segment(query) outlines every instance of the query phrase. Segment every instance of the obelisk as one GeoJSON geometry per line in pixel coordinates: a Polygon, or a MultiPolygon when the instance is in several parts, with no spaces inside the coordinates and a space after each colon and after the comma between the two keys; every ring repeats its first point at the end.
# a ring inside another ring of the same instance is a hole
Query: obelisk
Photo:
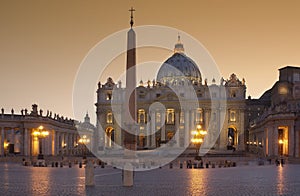
{"type": "Polygon", "coordinates": [[[130,25],[131,27],[127,34],[127,50],[126,73],[126,85],[124,109],[124,119],[125,125],[123,130],[124,144],[124,158],[128,160],[124,166],[123,173],[123,186],[133,186],[133,167],[129,160],[134,158],[135,153],[136,149],[136,124],[137,120],[136,115],[136,69],[136,37],[135,33],[132,27],[134,23],[133,20],[133,11],[135,11],[132,7],[129,11],[131,12],[131,16],[130,25]]]}

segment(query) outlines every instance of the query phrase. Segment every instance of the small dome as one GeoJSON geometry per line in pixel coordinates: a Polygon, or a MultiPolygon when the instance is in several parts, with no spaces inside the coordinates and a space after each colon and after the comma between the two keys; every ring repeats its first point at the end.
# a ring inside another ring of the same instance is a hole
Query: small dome
{"type": "Polygon", "coordinates": [[[175,46],[174,53],[171,57],[164,62],[160,68],[157,75],[157,82],[159,82],[165,84],[179,84],[183,82],[185,80],[189,81],[192,83],[198,83],[202,81],[201,74],[195,62],[184,54],[183,44],[180,42],[180,38],[179,36],[178,42],[175,46]]]}

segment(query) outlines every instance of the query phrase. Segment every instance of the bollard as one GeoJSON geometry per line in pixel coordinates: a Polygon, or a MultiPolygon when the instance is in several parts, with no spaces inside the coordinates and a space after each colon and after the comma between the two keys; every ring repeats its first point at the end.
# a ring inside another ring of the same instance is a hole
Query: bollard
{"type": "Polygon", "coordinates": [[[201,162],[198,163],[198,168],[201,168],[201,162]]]}
{"type": "Polygon", "coordinates": [[[174,168],[173,167],[173,163],[170,163],[169,166],[170,169],[174,168]]]}
{"type": "Polygon", "coordinates": [[[55,165],[53,161],[52,163],[52,167],[56,166],[55,165]]]}
{"type": "Polygon", "coordinates": [[[63,162],[60,162],[60,167],[63,167],[63,162]]]}
{"type": "Polygon", "coordinates": [[[183,167],[183,163],[180,162],[180,169],[184,168],[183,167]]]}
{"type": "Polygon", "coordinates": [[[282,158],[280,162],[280,163],[283,168],[284,163],[284,159],[282,158]]]}
{"type": "Polygon", "coordinates": [[[207,162],[206,164],[206,168],[209,168],[209,164],[207,162]]]}
{"type": "Polygon", "coordinates": [[[91,161],[87,161],[87,162],[85,170],[85,185],[88,186],[94,186],[94,167],[91,161]]]}
{"type": "Polygon", "coordinates": [[[79,162],[79,168],[82,168],[82,162],[79,162]]]}
{"type": "Polygon", "coordinates": [[[233,162],[232,167],[236,167],[236,162],[233,162]]]}
{"type": "Polygon", "coordinates": [[[200,164],[200,168],[205,168],[203,166],[203,162],[201,160],[200,164]]]}
{"type": "Polygon", "coordinates": [[[58,162],[56,162],[55,165],[55,167],[58,167],[58,162]]]}
{"type": "Polygon", "coordinates": [[[70,161],[69,163],[69,168],[71,168],[72,167],[72,163],[70,161]]]}
{"type": "Polygon", "coordinates": [[[198,168],[197,167],[197,163],[194,163],[193,166],[194,169],[198,168]]]}
{"type": "Polygon", "coordinates": [[[103,162],[101,162],[101,168],[105,168],[105,163],[103,162]]]}

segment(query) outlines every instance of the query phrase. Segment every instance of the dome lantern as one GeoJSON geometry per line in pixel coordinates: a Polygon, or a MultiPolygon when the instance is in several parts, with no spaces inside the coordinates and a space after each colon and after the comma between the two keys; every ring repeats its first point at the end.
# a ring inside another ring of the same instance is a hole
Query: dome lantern
{"type": "Polygon", "coordinates": [[[201,82],[202,80],[201,74],[199,69],[195,62],[190,58],[186,55],[184,54],[184,50],[183,45],[181,42],[179,34],[178,36],[178,41],[174,49],[174,54],[163,63],[160,68],[157,74],[157,82],[164,84],[175,85],[179,85],[187,82],[191,84],[196,84],[201,82]]]}

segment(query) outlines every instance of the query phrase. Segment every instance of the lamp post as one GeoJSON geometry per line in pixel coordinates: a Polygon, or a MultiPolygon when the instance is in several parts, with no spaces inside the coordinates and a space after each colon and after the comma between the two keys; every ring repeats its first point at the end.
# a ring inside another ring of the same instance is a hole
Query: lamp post
{"type": "Polygon", "coordinates": [[[284,142],[283,139],[279,139],[278,143],[279,143],[280,152],[280,156],[284,155],[283,154],[283,146],[284,142]]]}
{"type": "Polygon", "coordinates": [[[39,139],[39,155],[42,155],[42,141],[41,141],[42,139],[47,137],[49,134],[49,132],[45,130],[44,131],[44,127],[42,125],[38,127],[38,129],[33,132],[33,136],[39,139]]]}
{"type": "Polygon", "coordinates": [[[49,132],[45,130],[44,131],[44,127],[42,125],[37,128],[39,129],[37,129],[33,132],[33,136],[37,138],[38,140],[39,148],[38,161],[38,166],[45,166],[45,162],[44,157],[42,151],[42,139],[46,138],[49,134],[49,132]]]}
{"type": "Polygon", "coordinates": [[[6,156],[8,153],[9,142],[7,141],[8,142],[4,142],[4,155],[6,156]]]}
{"type": "Polygon", "coordinates": [[[82,138],[79,139],[78,143],[82,145],[79,146],[81,146],[81,150],[84,152],[82,152],[83,156],[86,156],[86,152],[85,154],[86,151],[87,146],[86,148],[86,146],[89,142],[90,144],[90,139],[86,137],[88,136],[84,135],[83,134],[82,138]]]}
{"type": "Polygon", "coordinates": [[[196,130],[194,130],[192,131],[193,139],[192,137],[191,141],[194,145],[196,148],[196,153],[199,153],[199,149],[204,140],[204,137],[207,133],[207,131],[202,129],[202,126],[201,125],[197,125],[197,126],[196,130]]]}

